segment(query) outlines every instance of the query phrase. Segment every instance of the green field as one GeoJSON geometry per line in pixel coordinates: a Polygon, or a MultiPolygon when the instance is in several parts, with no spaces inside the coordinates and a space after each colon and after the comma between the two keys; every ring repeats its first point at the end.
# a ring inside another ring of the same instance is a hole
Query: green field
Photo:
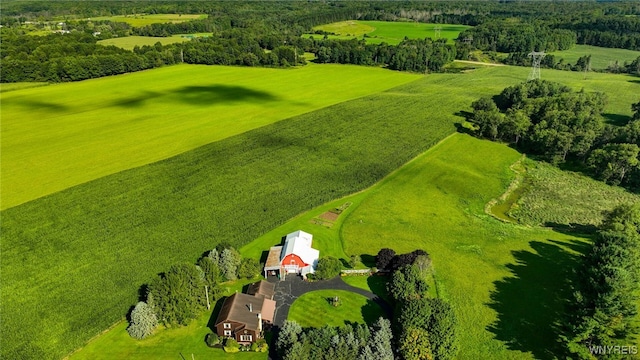
{"type": "Polygon", "coordinates": [[[102,17],[98,17],[87,19],[96,21],[105,20],[116,22],[125,22],[134,27],[141,27],[156,23],[178,23],[193,20],[207,18],[207,15],[191,14],[135,14],[133,15],[126,15],[102,17]]]}
{"type": "Polygon", "coordinates": [[[344,326],[350,323],[366,323],[370,325],[374,323],[379,317],[384,316],[384,312],[379,305],[363,296],[352,292],[341,290],[317,290],[305,294],[295,300],[289,311],[288,320],[293,320],[303,327],[321,327],[325,325],[332,326],[344,326]],[[338,296],[340,301],[340,306],[335,306],[331,305],[328,299],[338,296]]]}
{"type": "Polygon", "coordinates": [[[107,39],[98,41],[98,45],[99,44],[106,46],[112,45],[118,47],[128,50],[133,50],[135,46],[141,47],[145,45],[152,46],[159,42],[163,45],[188,41],[190,40],[189,38],[173,36],[174,37],[157,37],[135,36],[129,36],[127,37],[123,37],[107,39]]]}
{"type": "MultiPolygon", "coordinates": [[[[434,74],[384,92],[349,101],[226,138],[166,160],[108,176],[2,211],[1,274],[2,323],[2,358],[60,358],[121,319],[136,301],[138,287],[177,261],[192,261],[222,241],[241,247],[289,220],[321,214],[295,216],[326,202],[367,188],[455,130],[454,124],[463,121],[458,111],[470,110],[470,103],[482,95],[497,94],[505,87],[525,79],[530,69],[514,67],[493,67],[460,74],[434,74]]],[[[129,106],[102,107],[110,117],[125,117],[130,111],[140,116],[152,111],[148,122],[130,119],[111,138],[99,141],[113,126],[104,125],[101,135],[89,134],[104,149],[88,163],[97,169],[111,156],[127,159],[138,152],[147,152],[148,144],[126,144],[126,156],[105,145],[137,129],[134,139],[141,140],[165,120],[155,106],[169,112],[174,104],[187,104],[192,111],[241,114],[240,108],[261,110],[264,115],[274,111],[271,102],[284,105],[301,100],[282,90],[279,100],[266,99],[256,87],[269,88],[267,74],[288,74],[306,86],[312,81],[320,81],[323,69],[344,69],[344,77],[362,70],[361,77],[373,70],[366,68],[317,65],[309,68],[316,78],[305,83],[302,69],[285,70],[180,66],[100,80],[103,87],[112,87],[124,78],[118,99],[129,106]],[[160,74],[175,81],[185,81],[176,89],[183,89],[189,81],[207,81],[200,78],[183,79],[179,74],[222,74],[226,72],[253,85],[250,89],[204,87],[182,95],[145,86],[160,74]],[[227,108],[208,105],[213,92],[219,100],[227,100],[227,108]],[[227,93],[245,95],[238,103],[228,103],[236,96],[222,96],[227,93]],[[150,107],[146,102],[157,98],[150,107]]],[[[638,84],[623,75],[593,74],[585,81],[579,73],[548,70],[542,74],[577,88],[597,89],[610,93],[609,113],[628,117],[638,84]]],[[[39,99],[55,99],[41,105],[40,116],[64,106],[97,114],[99,106],[85,100],[79,106],[69,93],[85,97],[103,89],[88,81],[3,93],[3,146],[20,132],[6,132],[5,96],[54,89],[65,90],[39,99]]],[[[460,300],[468,305],[459,316],[477,312],[484,323],[496,318],[477,299],[486,297],[496,276],[510,274],[505,268],[482,279],[486,284],[470,294],[476,300],[460,300]]],[[[487,191],[469,200],[455,200],[455,204],[472,201],[476,209],[486,197],[499,195],[511,174],[503,169],[487,191]]],[[[173,124],[158,144],[176,146],[175,139],[181,129],[192,129],[193,112],[183,118],[172,118],[173,124]]],[[[287,233],[272,231],[272,235],[242,249],[244,254],[259,254],[287,233]]],[[[312,229],[325,253],[344,254],[340,238],[327,237],[312,229]]],[[[464,276],[440,265],[435,265],[444,280],[438,283],[438,294],[449,294],[452,276],[464,276]]],[[[383,228],[361,245],[370,248],[364,253],[371,254],[388,233],[383,228]]],[[[485,252],[480,245],[462,243],[458,249],[468,256],[485,252]]],[[[514,259],[510,255],[487,252],[501,266],[514,259]]],[[[495,344],[480,330],[478,352],[485,354],[486,344],[495,344]]],[[[464,239],[493,233],[480,225],[477,235],[452,231],[464,239]]],[[[342,229],[349,230],[348,222],[359,210],[355,203],[341,216],[349,215],[342,229]]],[[[305,101],[327,101],[326,92],[318,91],[311,96],[305,101]]],[[[409,226],[412,235],[425,236],[432,230],[409,226]]],[[[345,256],[358,251],[345,235],[345,256]]],[[[514,151],[496,159],[498,167],[517,155],[514,151]]],[[[250,129],[229,120],[227,132],[250,129]]],[[[87,136],[87,130],[80,127],[71,145],[87,136]]],[[[389,213],[389,219],[402,226],[404,215],[389,213]]],[[[47,138],[30,142],[23,150],[37,148],[47,138]]],[[[417,170],[410,167],[395,178],[403,179],[417,170]]],[[[341,233],[341,227],[336,223],[325,234],[341,233]]],[[[417,190],[430,186],[425,176],[417,190]]],[[[90,146],[74,147],[68,152],[80,152],[90,146]]],[[[501,224],[500,230],[510,234],[511,228],[501,224]]],[[[398,236],[398,247],[404,246],[403,234],[398,236]]],[[[81,115],[67,127],[78,126],[81,115]]],[[[474,214],[471,219],[494,220],[474,214]]],[[[7,162],[7,151],[3,151],[3,168],[7,162]]],[[[376,83],[371,78],[360,87],[376,83]]],[[[500,248],[508,254],[511,248],[506,245],[500,248]]],[[[463,286],[474,286],[469,277],[463,286]]],[[[20,99],[27,104],[35,102],[24,97],[20,99]]],[[[444,254],[453,265],[459,262],[444,254]]],[[[98,125],[88,121],[88,130],[98,125]]],[[[42,126],[41,135],[51,128],[42,126]]],[[[420,215],[432,217],[431,211],[420,215]]],[[[441,228],[452,224],[443,221],[441,228]]],[[[476,149],[465,149],[471,155],[476,149]]],[[[30,133],[22,133],[23,141],[30,133]]]]}
{"type": "Polygon", "coordinates": [[[640,202],[640,195],[631,193],[623,188],[610,186],[581,174],[561,170],[549,164],[536,162],[528,161],[525,178],[524,193],[509,214],[524,224],[553,226],[557,224],[569,224],[599,226],[603,218],[602,210],[610,210],[621,203],[635,203],[640,202]]]}
{"type": "Polygon", "coordinates": [[[313,64],[301,68],[285,69],[247,68],[197,65],[174,66],[131,74],[8,92],[0,94],[2,125],[1,133],[2,210],[69,187],[107,175],[170,157],[188,150],[280,120],[344,101],[375,93],[415,79],[420,76],[367,67],[313,64]]]}
{"type": "MultiPolygon", "coordinates": [[[[394,45],[402,41],[405,36],[411,39],[422,39],[428,37],[436,40],[436,27],[441,27],[439,38],[446,38],[451,44],[458,36],[458,34],[470,26],[447,24],[438,24],[407,22],[364,21],[353,21],[353,20],[317,26],[312,29],[334,33],[336,35],[329,35],[329,39],[351,39],[353,38],[364,39],[369,43],[377,44],[384,42],[394,45]]],[[[323,35],[313,34],[303,34],[304,38],[312,36],[317,39],[323,38],[323,35]]]]}
{"type": "Polygon", "coordinates": [[[420,247],[431,254],[437,278],[437,294],[451,302],[460,322],[460,359],[504,359],[551,358],[559,352],[556,343],[558,332],[553,326],[562,311],[563,300],[571,294],[567,282],[577,259],[574,250],[584,248],[584,240],[538,228],[526,228],[503,223],[485,214],[483,208],[486,202],[503,192],[513,175],[508,168],[521,155],[504,145],[475,139],[465,135],[456,135],[408,165],[384,183],[372,189],[345,221],[342,232],[346,253],[374,255],[380,248],[392,246],[397,252],[407,252],[420,247]]]}
{"type": "Polygon", "coordinates": [[[640,51],[636,51],[623,49],[608,48],[586,45],[578,45],[568,50],[558,51],[550,53],[558,59],[563,58],[565,63],[575,64],[580,57],[591,55],[591,69],[605,69],[610,65],[617,61],[621,67],[626,62],[631,62],[640,56],[640,51]]]}

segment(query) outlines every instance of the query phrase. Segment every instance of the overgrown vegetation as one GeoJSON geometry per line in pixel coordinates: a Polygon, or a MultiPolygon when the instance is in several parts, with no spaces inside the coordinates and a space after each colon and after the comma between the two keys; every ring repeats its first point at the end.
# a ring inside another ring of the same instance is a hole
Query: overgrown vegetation
{"type": "Polygon", "coordinates": [[[578,232],[586,231],[590,232],[603,222],[603,211],[610,209],[621,203],[629,203],[640,202],[640,196],[619,187],[613,187],[579,173],[563,170],[546,162],[527,160],[525,163],[526,167],[525,178],[521,195],[514,207],[508,211],[508,215],[527,225],[538,225],[556,227],[568,226],[578,232]]]}

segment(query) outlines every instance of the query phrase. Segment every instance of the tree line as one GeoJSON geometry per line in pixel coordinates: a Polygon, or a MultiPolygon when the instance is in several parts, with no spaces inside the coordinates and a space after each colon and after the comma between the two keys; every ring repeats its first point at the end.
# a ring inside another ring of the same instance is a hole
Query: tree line
{"type": "Polygon", "coordinates": [[[631,106],[635,114],[624,126],[606,125],[601,114],[607,101],[605,95],[600,93],[575,92],[563,85],[545,80],[534,80],[506,88],[495,98],[484,97],[472,103],[473,114],[469,117],[474,126],[473,130],[478,136],[513,143],[521,151],[538,156],[555,164],[570,162],[578,166],[595,177],[613,185],[621,185],[637,191],[640,187],[640,102],[631,106]]]}
{"type": "Polygon", "coordinates": [[[431,270],[431,259],[426,251],[420,250],[405,254],[397,254],[391,249],[386,248],[380,250],[376,257],[376,264],[379,270],[391,271],[391,277],[387,284],[387,292],[391,298],[394,306],[393,327],[396,335],[395,342],[399,355],[405,360],[416,360],[425,359],[444,360],[454,358],[459,350],[457,320],[451,305],[439,298],[432,298],[427,295],[428,286],[426,279],[431,270]]]}
{"type": "Polygon", "coordinates": [[[591,359],[595,356],[605,358],[613,357],[617,353],[607,350],[618,347],[617,355],[626,355],[638,354],[630,346],[633,342],[638,312],[638,295],[640,291],[640,204],[619,206],[608,212],[590,251],[585,255],[577,272],[581,275],[576,283],[574,296],[567,309],[567,316],[564,323],[566,334],[562,339],[568,353],[580,359],[591,359]]]}

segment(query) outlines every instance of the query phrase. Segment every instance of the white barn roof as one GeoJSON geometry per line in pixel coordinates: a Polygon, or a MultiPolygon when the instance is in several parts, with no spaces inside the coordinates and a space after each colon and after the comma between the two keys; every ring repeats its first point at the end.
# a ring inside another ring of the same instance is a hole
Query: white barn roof
{"type": "Polygon", "coordinates": [[[319,250],[311,248],[312,240],[312,235],[301,230],[291,233],[286,236],[285,242],[281,256],[281,262],[288,254],[294,254],[298,256],[306,263],[316,267],[319,256],[319,250]]]}

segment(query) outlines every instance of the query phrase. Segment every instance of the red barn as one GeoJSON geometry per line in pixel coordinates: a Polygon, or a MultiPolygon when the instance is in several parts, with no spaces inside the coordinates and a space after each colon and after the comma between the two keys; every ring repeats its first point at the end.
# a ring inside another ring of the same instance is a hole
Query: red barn
{"type": "Polygon", "coordinates": [[[283,246],[276,246],[271,248],[267,260],[265,267],[265,278],[269,271],[277,271],[283,279],[288,273],[295,273],[304,276],[309,273],[313,273],[317,264],[319,256],[319,251],[311,247],[313,235],[300,230],[287,235],[283,246]]]}

